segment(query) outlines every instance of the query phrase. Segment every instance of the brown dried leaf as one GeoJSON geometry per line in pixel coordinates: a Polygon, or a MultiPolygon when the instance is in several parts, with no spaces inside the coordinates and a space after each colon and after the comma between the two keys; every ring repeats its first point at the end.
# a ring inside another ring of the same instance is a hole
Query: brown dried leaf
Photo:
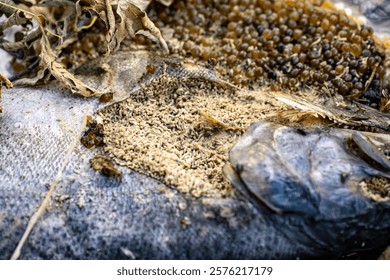
{"type": "MultiPolygon", "coordinates": [[[[0,0],[0,11],[8,17],[0,26],[0,31],[13,26],[21,26],[25,35],[23,39],[16,42],[10,42],[3,40],[0,45],[1,48],[11,53],[17,54],[19,58],[23,55],[23,59],[27,63],[23,66],[30,71],[35,71],[35,76],[18,80],[15,84],[20,85],[34,85],[41,81],[45,82],[49,77],[48,73],[62,83],[74,93],[86,96],[91,96],[95,94],[95,90],[89,87],[79,80],[60,63],[64,53],[65,48],[70,48],[81,38],[78,34],[81,30],[90,28],[94,26],[96,18],[105,24],[106,30],[101,30],[99,24],[95,30],[104,33],[106,44],[106,54],[118,49],[122,41],[129,35],[141,33],[160,42],[165,52],[168,52],[168,47],[159,30],[150,20],[144,11],[151,1],[147,0],[80,0],[76,1],[66,0],[55,0],[51,1],[39,0],[32,0],[29,5],[24,5],[25,2],[5,0],[0,0]],[[38,56],[40,60],[38,68],[32,68],[27,61],[36,61],[38,56]],[[30,29],[23,27],[27,24],[34,26],[33,21],[37,23],[37,28],[30,29]]],[[[77,66],[77,62],[72,64],[77,66]]],[[[76,59],[78,54],[75,54],[76,59]]]]}
{"type": "Polygon", "coordinates": [[[40,53],[41,61],[41,65],[43,69],[48,69],[55,79],[61,82],[74,93],[79,94],[83,96],[88,97],[95,95],[96,91],[83,83],[79,80],[72,74],[64,68],[62,64],[56,61],[56,57],[53,51],[50,46],[48,38],[44,34],[40,40],[42,48],[41,55],[40,53]]]}
{"type": "Polygon", "coordinates": [[[11,7],[15,6],[15,3],[11,0],[1,0],[0,3],[0,16],[4,13],[7,17],[11,17],[15,10],[12,8],[11,7]],[[7,5],[4,5],[5,4],[7,5]]]}
{"type": "Polygon", "coordinates": [[[26,17],[26,14],[20,11],[16,11],[4,22],[0,25],[0,31],[16,25],[21,25],[25,24],[31,20],[31,18],[26,17]]]}

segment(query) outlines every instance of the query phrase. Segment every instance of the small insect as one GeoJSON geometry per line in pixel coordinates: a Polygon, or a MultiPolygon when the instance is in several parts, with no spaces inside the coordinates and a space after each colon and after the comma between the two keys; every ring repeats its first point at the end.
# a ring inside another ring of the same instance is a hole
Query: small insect
{"type": "Polygon", "coordinates": [[[87,148],[89,149],[95,147],[99,147],[104,145],[103,138],[103,125],[99,123],[95,120],[89,118],[87,121],[88,128],[84,133],[84,134],[81,139],[81,143],[87,148]]]}

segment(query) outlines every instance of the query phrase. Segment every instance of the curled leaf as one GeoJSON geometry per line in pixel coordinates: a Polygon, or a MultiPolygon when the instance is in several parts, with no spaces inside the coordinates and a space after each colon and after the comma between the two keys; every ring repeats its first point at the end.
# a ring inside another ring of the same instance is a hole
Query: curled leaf
{"type": "Polygon", "coordinates": [[[11,7],[15,6],[15,3],[11,0],[0,0],[0,17],[3,13],[8,17],[9,17],[13,14],[15,10],[11,7]]]}
{"type": "Polygon", "coordinates": [[[74,93],[87,97],[95,95],[96,91],[83,83],[71,73],[71,69],[75,69],[83,63],[104,53],[108,55],[119,48],[123,40],[128,36],[133,36],[140,33],[159,41],[165,52],[168,52],[168,47],[159,30],[150,20],[144,11],[151,1],[147,0],[57,0],[50,1],[46,0],[22,1],[0,0],[0,14],[4,14],[6,18],[0,25],[0,47],[13,56],[15,64],[19,69],[14,77],[16,85],[33,85],[39,82],[45,82],[49,79],[50,75],[62,83],[74,93]],[[18,36],[13,42],[6,38],[2,31],[12,27],[19,27],[18,36]],[[101,49],[102,42],[106,46],[101,49]]]}
{"type": "Polygon", "coordinates": [[[174,1],[175,0],[156,0],[166,6],[170,6],[174,1]]]}
{"type": "Polygon", "coordinates": [[[106,37],[107,49],[106,55],[118,49],[121,43],[128,35],[133,36],[140,33],[158,41],[162,47],[165,53],[168,53],[168,47],[159,30],[148,17],[144,10],[150,2],[149,0],[136,1],[122,0],[115,1],[109,0],[81,0],[77,2],[77,10],[95,12],[104,23],[107,29],[106,37]]]}

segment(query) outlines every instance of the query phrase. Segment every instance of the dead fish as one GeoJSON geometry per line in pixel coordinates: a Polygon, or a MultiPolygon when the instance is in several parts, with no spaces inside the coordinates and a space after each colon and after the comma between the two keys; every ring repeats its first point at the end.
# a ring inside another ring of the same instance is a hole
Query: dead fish
{"type": "MultiPolygon", "coordinates": [[[[378,202],[367,196],[361,188],[360,182],[365,178],[376,177],[390,178],[390,174],[386,168],[381,169],[370,164],[358,155],[348,150],[348,142],[352,138],[365,148],[371,147],[364,143],[364,137],[344,130],[304,129],[287,127],[265,122],[260,122],[252,125],[231,150],[229,156],[230,163],[225,166],[224,171],[226,178],[259,210],[259,215],[264,215],[264,208],[268,211],[269,217],[277,228],[295,244],[300,244],[306,253],[297,257],[302,258],[376,258],[390,243],[390,200],[378,202]]],[[[385,162],[382,156],[376,155],[380,162],[385,162]]]]}
{"type": "Polygon", "coordinates": [[[353,133],[352,134],[352,138],[354,142],[355,142],[366,157],[368,157],[381,167],[383,169],[387,171],[390,171],[390,160],[385,157],[371,142],[371,141],[361,134],[362,133],[355,132],[353,133]]]}

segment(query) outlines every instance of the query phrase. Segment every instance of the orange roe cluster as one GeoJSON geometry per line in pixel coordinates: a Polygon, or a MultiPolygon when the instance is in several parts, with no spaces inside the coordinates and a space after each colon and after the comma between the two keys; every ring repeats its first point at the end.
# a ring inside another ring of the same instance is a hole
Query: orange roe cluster
{"type": "Polygon", "coordinates": [[[382,81],[385,73],[384,61],[386,56],[373,39],[373,28],[360,25],[341,11],[330,9],[315,1],[249,0],[189,0],[185,1],[176,1],[170,8],[156,4],[151,12],[158,27],[171,29],[176,43],[170,46],[172,52],[183,56],[192,58],[208,67],[214,67],[226,80],[243,87],[255,88],[269,83],[274,90],[284,89],[297,90],[309,86],[325,91],[331,95],[340,94],[377,108],[383,89],[390,90],[390,84],[382,81]]]}

